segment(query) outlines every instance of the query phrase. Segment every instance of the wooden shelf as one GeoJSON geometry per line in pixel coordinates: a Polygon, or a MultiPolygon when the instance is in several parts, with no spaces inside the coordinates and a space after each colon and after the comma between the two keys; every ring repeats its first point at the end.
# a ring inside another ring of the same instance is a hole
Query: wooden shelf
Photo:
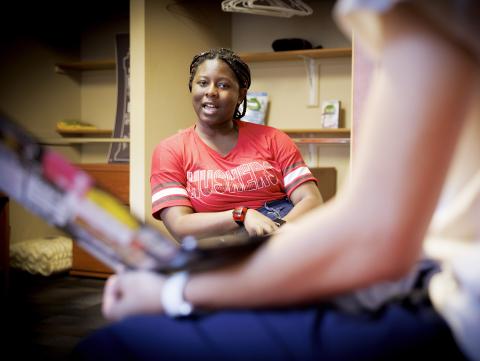
{"type": "Polygon", "coordinates": [[[68,138],[49,138],[41,139],[39,143],[43,145],[55,145],[60,146],[65,145],[65,146],[78,144],[99,143],[99,144],[104,143],[129,143],[131,139],[123,138],[99,138],[77,137],[72,137],[68,138]]]}
{"type": "Polygon", "coordinates": [[[65,138],[49,138],[41,140],[40,144],[47,145],[72,145],[76,144],[99,143],[112,143],[129,142],[129,139],[123,138],[111,138],[113,131],[110,129],[62,129],[56,128],[56,132],[65,138]]]}
{"type": "Polygon", "coordinates": [[[283,129],[282,131],[289,135],[295,143],[304,144],[350,144],[350,129],[346,128],[325,128],[323,129],[283,129]]]}
{"type": "MultiPolygon", "coordinates": [[[[346,57],[350,57],[352,53],[352,48],[332,48],[330,49],[314,49],[289,51],[246,53],[239,53],[240,57],[247,62],[279,61],[288,60],[300,60],[304,58],[325,58],[346,57]]],[[[55,71],[61,73],[69,71],[78,71],[101,70],[115,69],[116,65],[115,60],[105,59],[107,60],[90,61],[68,62],[57,63],[55,66],[55,71]]]]}
{"type": "Polygon", "coordinates": [[[282,129],[282,131],[290,135],[299,134],[309,134],[330,135],[336,135],[349,136],[350,134],[350,129],[348,128],[324,128],[320,129],[282,129]]]}
{"type": "Polygon", "coordinates": [[[300,60],[306,58],[325,58],[346,57],[350,57],[352,53],[352,48],[333,48],[331,49],[315,49],[301,50],[287,51],[271,52],[249,53],[239,53],[239,55],[244,61],[249,62],[278,61],[291,60],[300,60]]]}
{"type": "Polygon", "coordinates": [[[100,137],[111,136],[113,132],[113,130],[109,129],[71,129],[65,130],[67,129],[61,129],[57,128],[56,130],[58,134],[59,134],[64,137],[80,137],[84,136],[93,137],[100,137]]]}
{"type": "Polygon", "coordinates": [[[295,143],[302,144],[350,144],[350,138],[292,138],[292,139],[295,143]]]}
{"type": "Polygon", "coordinates": [[[115,60],[99,60],[97,61],[87,61],[71,62],[57,63],[55,66],[55,71],[58,73],[64,73],[70,71],[78,71],[101,70],[108,70],[116,68],[116,64],[115,60]]]}
{"type": "Polygon", "coordinates": [[[280,61],[302,61],[305,63],[307,75],[307,84],[309,88],[309,93],[307,105],[311,107],[318,107],[318,72],[317,59],[335,58],[351,58],[352,52],[352,48],[331,48],[329,49],[318,49],[298,50],[288,51],[268,52],[246,53],[239,53],[239,56],[248,63],[257,62],[280,61]]]}

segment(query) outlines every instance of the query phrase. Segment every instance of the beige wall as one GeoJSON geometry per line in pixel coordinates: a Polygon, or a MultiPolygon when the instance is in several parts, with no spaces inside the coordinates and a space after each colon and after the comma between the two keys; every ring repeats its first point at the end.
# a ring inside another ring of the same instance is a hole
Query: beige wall
{"type": "MultiPolygon", "coordinates": [[[[196,119],[193,110],[188,89],[189,67],[193,55],[206,49],[220,46],[231,47],[231,15],[222,12],[218,2],[211,1],[203,2],[198,1],[180,2],[176,4],[166,0],[145,0],[145,55],[145,107],[144,142],[141,143],[144,148],[144,181],[145,191],[144,198],[146,220],[151,221],[150,213],[151,205],[149,179],[151,155],[156,144],[161,140],[176,133],[180,129],[193,125],[196,119]]],[[[131,28],[138,26],[137,19],[131,18],[131,28]]],[[[132,63],[137,55],[141,58],[141,54],[132,54],[132,63]]],[[[133,163],[138,164],[139,159],[132,159],[133,163]]],[[[141,3],[144,1],[133,1],[133,3],[141,3]]],[[[142,141],[137,138],[131,142],[142,141]]],[[[136,192],[133,197],[141,196],[136,192]]],[[[136,123],[141,119],[134,119],[136,123]]],[[[153,224],[160,224],[157,220],[153,224]]]]}
{"type": "Polygon", "coordinates": [[[332,8],[335,0],[312,0],[306,2],[313,8],[313,14],[306,16],[295,16],[288,18],[255,15],[239,13],[233,13],[232,22],[232,47],[238,51],[259,52],[272,51],[271,43],[276,39],[283,38],[300,38],[310,41],[314,47],[322,44],[323,48],[342,47],[350,47],[350,42],[338,29],[331,16],[332,8]]]}
{"type": "MultiPolygon", "coordinates": [[[[21,33],[10,32],[11,27],[1,32],[2,56],[0,70],[0,109],[27,129],[37,137],[50,138],[59,136],[55,133],[56,122],[64,117],[77,118],[80,113],[80,91],[78,83],[71,78],[59,75],[54,70],[54,64],[64,58],[76,55],[72,48],[78,47],[78,41],[75,45],[61,43],[58,39],[43,31],[36,31],[27,24],[19,21],[23,28],[21,33]]],[[[11,242],[47,235],[55,235],[60,233],[13,201],[10,206],[11,242]]],[[[79,152],[75,149],[63,147],[58,150],[72,159],[79,159],[79,152]]],[[[1,177],[9,176],[0,172],[1,177]]],[[[72,37],[71,41],[75,43],[76,38],[72,37]]]]}
{"type": "MultiPolygon", "coordinates": [[[[313,2],[314,15],[306,18],[295,17],[290,19],[220,12],[219,1],[199,2],[191,1],[168,8],[164,6],[168,1],[145,0],[145,7],[145,101],[144,146],[142,150],[145,163],[143,186],[145,190],[144,200],[145,208],[137,213],[146,215],[148,220],[151,203],[148,180],[151,155],[154,147],[160,140],[193,123],[195,119],[187,88],[188,66],[193,54],[210,47],[223,46],[230,47],[239,52],[271,51],[271,40],[282,37],[302,37],[317,45],[321,44],[325,47],[350,47],[350,43],[337,28],[331,17],[332,1],[313,2]]],[[[252,90],[267,91],[272,99],[269,114],[269,124],[282,129],[320,128],[320,107],[308,107],[308,81],[305,64],[301,61],[252,63],[252,90]]],[[[342,104],[343,126],[350,127],[351,69],[351,59],[325,59],[317,61],[319,75],[318,104],[327,99],[340,99],[342,104]]],[[[301,146],[301,150],[310,166],[335,166],[339,176],[338,185],[342,186],[349,172],[349,145],[340,145],[301,146]]],[[[131,195],[136,198],[138,192],[131,195]]]]}
{"type": "MultiPolygon", "coordinates": [[[[59,137],[54,131],[56,122],[62,119],[82,119],[103,128],[113,128],[117,100],[114,70],[86,72],[79,74],[57,74],[52,70],[56,62],[71,60],[114,59],[114,33],[130,31],[131,39],[132,94],[131,201],[133,212],[150,222],[150,192],[149,183],[150,159],[154,146],[161,140],[194,123],[195,119],[187,86],[189,64],[194,53],[213,47],[231,47],[237,51],[270,51],[271,40],[282,37],[301,37],[326,47],[349,46],[349,42],[336,29],[330,18],[331,2],[325,1],[314,4],[314,17],[283,19],[221,12],[220,1],[206,1],[130,0],[130,10],[112,12],[112,8],[90,11],[96,18],[85,26],[80,23],[73,32],[64,18],[64,28],[61,39],[49,37],[28,27],[27,37],[20,40],[7,32],[2,32],[2,48],[10,56],[2,58],[0,93],[0,108],[17,119],[37,136],[48,138],[59,137]],[[129,25],[128,12],[131,16],[129,25]]],[[[252,90],[266,90],[271,96],[269,124],[281,128],[315,128],[319,123],[319,108],[307,107],[308,89],[305,67],[302,61],[251,64],[253,76],[252,90]]],[[[350,60],[319,60],[319,99],[339,98],[343,104],[347,126],[349,125],[350,79],[350,60]]],[[[11,205],[12,241],[47,235],[58,232],[16,205],[11,205]]],[[[321,166],[335,166],[339,169],[340,183],[348,170],[348,146],[329,145],[318,147],[301,146],[308,163],[317,156],[321,166]]],[[[73,161],[102,162],[106,160],[108,145],[86,145],[69,147],[55,147],[73,161]]],[[[42,5],[42,9],[47,13],[51,10],[42,5]]]]}
{"type": "MultiPolygon", "coordinates": [[[[2,53],[0,71],[0,108],[39,138],[51,140],[61,138],[55,131],[56,123],[63,119],[80,119],[88,121],[100,127],[113,128],[116,103],[116,83],[114,71],[105,71],[82,73],[68,73],[62,74],[54,72],[54,66],[57,62],[113,58],[115,53],[113,34],[120,31],[128,32],[128,6],[122,16],[122,9],[114,11],[108,5],[91,7],[87,3],[74,15],[69,8],[65,14],[57,4],[45,3],[35,3],[27,14],[23,13],[22,4],[10,4],[3,9],[10,19],[16,19],[9,24],[6,18],[1,24],[0,41],[2,53]]],[[[62,233],[53,228],[12,200],[10,210],[11,234],[11,242],[62,233]]],[[[54,146],[55,150],[63,154],[71,161],[105,162],[108,146],[88,145],[90,146],[54,146]]],[[[119,8],[120,2],[114,4],[119,8]]],[[[129,3],[123,0],[124,5],[129,3]]]]}
{"type": "MultiPolygon", "coordinates": [[[[297,61],[265,62],[251,63],[252,79],[251,91],[267,91],[270,101],[267,123],[272,126],[282,129],[317,129],[321,127],[321,110],[320,105],[323,100],[337,99],[341,101],[342,126],[349,128],[351,124],[351,70],[352,64],[350,58],[336,58],[332,59],[316,59],[316,66],[318,71],[317,106],[309,106],[309,85],[305,62],[301,58],[297,61]]],[[[232,48],[239,52],[272,52],[271,44],[277,38],[300,38],[308,40],[314,46],[321,45],[325,48],[351,47],[350,41],[339,30],[333,20],[331,14],[334,1],[309,1],[314,11],[312,15],[304,17],[281,18],[237,13],[233,13],[232,22],[232,48]]],[[[338,169],[338,188],[342,187],[349,174],[349,157],[350,149],[348,145],[298,145],[309,166],[332,166],[338,169]]]]}

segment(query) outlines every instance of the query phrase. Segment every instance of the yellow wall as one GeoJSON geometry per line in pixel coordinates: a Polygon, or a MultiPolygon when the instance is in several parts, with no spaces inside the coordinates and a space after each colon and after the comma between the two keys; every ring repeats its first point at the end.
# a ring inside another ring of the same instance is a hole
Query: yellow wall
{"type": "MultiPolygon", "coordinates": [[[[101,128],[113,128],[116,108],[116,82],[114,70],[85,72],[78,74],[57,74],[52,70],[56,62],[75,60],[114,59],[114,33],[130,31],[131,39],[131,203],[133,212],[150,222],[150,190],[149,183],[150,159],[154,146],[162,139],[194,123],[195,119],[188,90],[189,64],[194,53],[213,47],[231,47],[238,52],[269,51],[273,39],[284,37],[301,37],[326,47],[349,47],[349,42],[336,28],[330,19],[331,1],[315,2],[313,17],[286,19],[221,12],[220,1],[130,0],[130,9],[124,10],[125,0],[121,10],[106,6],[101,9],[85,6],[83,10],[90,16],[78,15],[78,24],[68,24],[68,19],[58,14],[61,10],[56,8],[50,20],[42,14],[42,21],[31,27],[18,23],[28,36],[19,41],[13,32],[2,31],[2,43],[9,56],[2,59],[0,93],[0,107],[19,121],[36,135],[45,138],[59,138],[54,129],[57,121],[63,119],[80,119],[91,122],[101,128]],[[63,19],[61,34],[51,25],[48,37],[34,28],[53,23],[53,19],[63,19]],[[62,37],[51,39],[51,33],[62,37]],[[86,25],[81,22],[90,19],[86,25]]],[[[305,67],[302,61],[251,64],[253,77],[252,90],[265,90],[272,96],[268,124],[281,128],[318,128],[320,123],[320,108],[307,106],[308,90],[305,67]]],[[[341,100],[347,126],[349,126],[350,80],[350,59],[329,59],[319,61],[319,100],[337,98],[341,100]]],[[[309,165],[318,157],[317,165],[338,167],[340,185],[348,171],[348,146],[328,145],[319,147],[300,146],[309,165]]],[[[48,235],[58,232],[13,203],[11,209],[12,241],[48,235]]],[[[109,145],[95,145],[55,147],[76,162],[105,162],[109,145]]],[[[42,4],[42,13],[48,14],[53,11],[47,4],[42,4]]]]}
{"type": "MultiPolygon", "coordinates": [[[[113,128],[116,105],[116,82],[114,70],[79,73],[71,72],[63,74],[54,72],[55,63],[91,59],[112,59],[115,53],[114,34],[118,32],[128,32],[128,6],[122,15],[121,1],[115,1],[116,7],[108,7],[107,3],[93,7],[86,3],[73,14],[69,8],[66,13],[58,4],[45,2],[32,4],[27,14],[20,4],[8,4],[2,10],[6,15],[0,26],[0,41],[2,52],[0,71],[0,108],[15,120],[39,138],[51,140],[62,138],[55,131],[56,123],[63,119],[80,119],[91,122],[101,128],[113,128]],[[7,19],[15,19],[10,24],[7,19]]],[[[11,238],[12,243],[22,240],[60,234],[60,230],[56,230],[12,200],[10,208],[11,238]]],[[[86,145],[84,146],[54,146],[55,151],[62,153],[73,162],[105,162],[108,146],[86,145]]],[[[122,0],[124,5],[129,1],[122,0]]]]}
{"type": "MultiPolygon", "coordinates": [[[[193,125],[196,119],[193,110],[188,89],[189,67],[192,57],[197,53],[206,49],[220,46],[231,47],[231,14],[223,13],[218,3],[192,1],[186,6],[183,1],[172,5],[172,1],[162,0],[145,0],[145,47],[144,51],[145,65],[145,105],[144,142],[137,138],[131,140],[138,143],[134,146],[144,146],[144,176],[145,193],[143,197],[146,219],[151,221],[150,213],[151,205],[149,179],[151,155],[154,147],[161,140],[176,133],[180,129],[193,125]]],[[[137,19],[131,18],[131,27],[137,27],[137,19]]],[[[134,166],[139,165],[139,159],[132,159],[134,166]]],[[[134,58],[140,54],[132,54],[132,62],[136,62],[134,58]]],[[[131,197],[141,197],[140,193],[134,193],[131,197]]],[[[133,204],[138,204],[139,199],[132,199],[133,204]]],[[[135,5],[144,1],[132,1],[135,5]]],[[[134,122],[141,122],[141,119],[135,118],[134,122]]],[[[135,211],[141,215],[142,209],[135,211]]],[[[140,166],[136,171],[142,171],[140,166]]],[[[157,220],[153,224],[160,224],[157,220]]]]}
{"type": "MultiPolygon", "coordinates": [[[[75,44],[65,44],[45,30],[34,29],[36,25],[21,21],[20,17],[17,25],[21,26],[23,32],[15,32],[15,27],[1,28],[0,43],[2,47],[2,54],[0,70],[0,109],[27,129],[37,137],[50,138],[59,136],[55,133],[56,122],[64,117],[78,118],[80,113],[80,91],[79,84],[71,78],[60,76],[54,72],[54,64],[65,58],[77,55],[72,49],[78,46],[78,42],[73,33],[70,41],[75,44]]],[[[56,235],[60,233],[13,201],[10,206],[11,242],[48,235],[56,235]]],[[[76,149],[62,147],[58,150],[71,159],[78,160],[80,155],[76,149]]],[[[10,176],[0,172],[1,178],[10,176]]]]}
{"type": "MultiPolygon", "coordinates": [[[[350,128],[351,122],[351,58],[334,58],[330,59],[316,59],[318,73],[317,106],[309,106],[309,85],[305,63],[301,58],[297,61],[263,62],[251,63],[252,79],[251,91],[267,91],[270,101],[267,121],[269,125],[282,129],[321,129],[321,102],[325,100],[338,99],[341,103],[341,126],[350,128]]],[[[312,1],[313,14],[305,17],[296,16],[289,18],[283,18],[237,13],[233,13],[232,22],[232,47],[237,52],[272,52],[272,43],[275,39],[286,38],[301,38],[309,41],[314,47],[320,45],[326,48],[351,47],[350,41],[338,29],[331,15],[334,1],[312,1]]],[[[308,165],[313,167],[320,166],[337,167],[338,177],[337,185],[340,189],[349,175],[349,145],[311,145],[301,144],[299,147],[308,165]]]]}
{"type": "MultiPolygon", "coordinates": [[[[187,87],[188,67],[192,55],[207,48],[219,46],[231,47],[238,52],[270,51],[273,39],[284,37],[302,37],[317,45],[321,44],[325,47],[350,47],[350,43],[337,28],[331,17],[332,1],[315,2],[313,15],[305,18],[295,17],[290,19],[221,12],[219,2],[200,2],[192,1],[166,9],[167,1],[145,0],[145,7],[145,86],[145,108],[144,139],[132,139],[133,148],[145,143],[141,157],[145,160],[144,183],[139,187],[145,189],[143,210],[141,199],[132,199],[136,213],[149,219],[151,203],[148,180],[151,154],[155,145],[162,139],[185,127],[190,126],[195,120],[187,87]]],[[[290,62],[251,63],[252,77],[252,90],[268,91],[271,101],[268,120],[270,125],[283,129],[320,128],[321,111],[319,106],[308,107],[308,77],[302,60],[290,62]]],[[[341,99],[343,127],[350,127],[351,69],[351,58],[317,60],[319,75],[318,104],[327,99],[341,99]]],[[[310,166],[335,166],[338,171],[338,187],[342,186],[349,173],[349,145],[325,145],[319,146],[301,145],[300,148],[310,166]]],[[[142,171],[141,162],[132,157],[132,167],[138,166],[136,174],[142,171]]],[[[131,188],[133,198],[138,197],[140,193],[131,188]]],[[[136,19],[131,19],[133,28],[136,19]]],[[[144,2],[134,0],[132,4],[144,2]]]]}

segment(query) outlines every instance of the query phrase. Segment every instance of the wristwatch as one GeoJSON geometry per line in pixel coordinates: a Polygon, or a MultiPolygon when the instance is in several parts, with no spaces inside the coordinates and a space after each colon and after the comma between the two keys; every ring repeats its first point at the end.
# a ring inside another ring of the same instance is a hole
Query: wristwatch
{"type": "Polygon", "coordinates": [[[173,317],[183,317],[191,315],[193,313],[194,309],[193,305],[184,299],[184,290],[189,277],[188,272],[185,271],[181,272],[175,273],[168,277],[164,283],[161,298],[161,302],[164,310],[167,315],[173,317]]]}
{"type": "Polygon", "coordinates": [[[246,214],[248,210],[248,208],[243,206],[239,206],[239,207],[234,208],[232,213],[233,219],[238,225],[243,226],[246,214]]]}

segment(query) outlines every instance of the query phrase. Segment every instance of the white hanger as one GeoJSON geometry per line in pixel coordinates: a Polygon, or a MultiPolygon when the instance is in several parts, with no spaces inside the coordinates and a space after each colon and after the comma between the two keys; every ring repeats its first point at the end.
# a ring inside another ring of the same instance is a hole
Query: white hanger
{"type": "Polygon", "coordinates": [[[301,0],[224,0],[222,3],[222,10],[228,12],[237,12],[261,15],[283,17],[290,17],[295,15],[304,16],[312,14],[313,10],[301,0]]]}

